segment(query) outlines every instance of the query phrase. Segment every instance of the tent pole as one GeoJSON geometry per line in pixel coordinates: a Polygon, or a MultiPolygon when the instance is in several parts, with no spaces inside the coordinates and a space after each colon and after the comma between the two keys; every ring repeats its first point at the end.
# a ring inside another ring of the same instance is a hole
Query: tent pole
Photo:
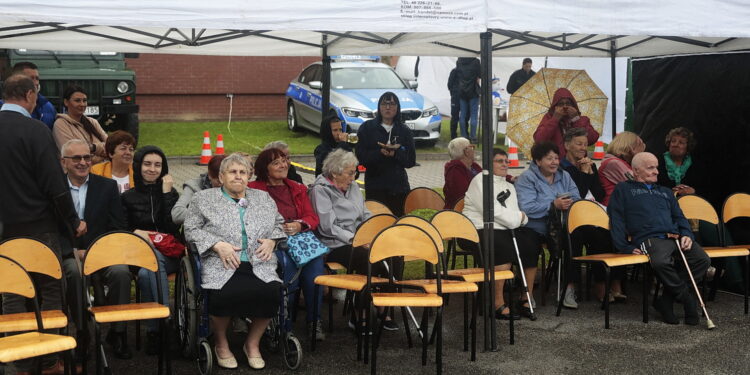
{"type": "Polygon", "coordinates": [[[323,33],[322,38],[322,66],[323,68],[321,80],[322,86],[322,98],[321,109],[322,119],[326,116],[329,110],[330,102],[330,94],[331,72],[331,59],[328,55],[327,46],[328,48],[328,35],[323,33]]]}
{"type": "Polygon", "coordinates": [[[485,325],[485,350],[497,351],[496,322],[494,318],[494,242],[494,220],[493,161],[492,150],[493,146],[492,101],[491,89],[492,65],[492,32],[485,32],[480,34],[481,47],[480,51],[481,71],[481,87],[480,98],[482,138],[483,190],[483,212],[484,218],[482,245],[482,249],[485,253],[484,259],[486,296],[484,302],[484,319],[486,324],[489,319],[489,323],[485,325]],[[487,338],[488,334],[490,339],[488,344],[487,338]]]}
{"type": "Polygon", "coordinates": [[[617,132],[617,115],[616,111],[617,107],[616,84],[616,57],[617,51],[616,44],[616,40],[612,40],[610,43],[611,71],[611,97],[612,119],[612,125],[611,123],[612,131],[612,137],[613,139],[617,132]]]}

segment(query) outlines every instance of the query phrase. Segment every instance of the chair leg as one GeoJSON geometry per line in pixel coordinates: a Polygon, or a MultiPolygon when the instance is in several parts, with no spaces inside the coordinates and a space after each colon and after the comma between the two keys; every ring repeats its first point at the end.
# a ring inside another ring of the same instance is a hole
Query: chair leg
{"type": "Polygon", "coordinates": [[[748,312],[748,289],[750,289],[750,256],[746,256],[745,258],[744,281],[745,281],[744,286],[744,312],[747,316],[748,312]]]}
{"type": "Polygon", "coordinates": [[[362,323],[364,320],[363,311],[361,307],[363,302],[364,297],[360,295],[361,296],[352,302],[357,302],[351,312],[351,318],[355,323],[355,333],[357,340],[357,361],[363,360],[362,359],[363,334],[362,327],[362,323]]]}
{"type": "Polygon", "coordinates": [[[377,359],[376,355],[379,344],[380,337],[385,319],[388,309],[384,309],[383,314],[379,314],[379,320],[378,318],[377,328],[373,334],[374,334],[372,346],[371,361],[370,366],[371,364],[371,374],[375,375],[377,371],[377,365],[376,361],[377,359]]]}
{"type": "Polygon", "coordinates": [[[541,304],[546,307],[546,292],[547,288],[546,284],[547,256],[543,250],[540,255],[542,260],[541,263],[541,276],[540,280],[541,280],[540,290],[542,291],[541,296],[541,304]]]}
{"type": "Polygon", "coordinates": [[[611,284],[611,271],[609,267],[605,266],[605,290],[603,302],[605,311],[605,329],[610,329],[609,319],[610,321],[609,310],[610,306],[609,299],[611,284]]]}
{"type": "MultiPolygon", "coordinates": [[[[514,333],[514,318],[513,318],[515,311],[515,305],[514,300],[515,302],[513,291],[515,282],[512,278],[507,281],[508,285],[508,295],[509,293],[508,301],[511,301],[508,303],[510,316],[509,323],[509,344],[513,346],[515,342],[514,333]]],[[[497,350],[496,344],[492,349],[497,350]]],[[[529,305],[531,302],[529,300],[529,305]]]]}
{"type": "Polygon", "coordinates": [[[410,329],[409,320],[406,312],[406,308],[402,307],[401,309],[402,319],[406,336],[407,338],[408,347],[412,349],[413,345],[410,329]]]}
{"type": "Polygon", "coordinates": [[[428,312],[429,308],[423,308],[422,320],[420,329],[422,330],[422,356],[421,360],[422,366],[426,366],[427,360],[428,333],[428,312]]]}
{"type": "MultiPolygon", "coordinates": [[[[136,350],[139,351],[141,350],[141,337],[140,320],[136,320],[135,323],[135,342],[136,350]]],[[[137,279],[135,281],[135,297],[136,303],[141,303],[141,291],[138,284],[137,279]]]]}
{"type": "Polygon", "coordinates": [[[442,317],[442,306],[438,306],[437,309],[436,324],[435,324],[437,331],[436,356],[436,368],[437,366],[436,372],[438,375],[442,374],[442,317]]]}
{"type": "Polygon", "coordinates": [[[564,281],[561,288],[560,295],[558,295],[557,305],[556,316],[560,316],[562,310],[564,298],[564,296],[567,286],[569,283],[569,276],[565,271],[564,281]]]}
{"type": "Polygon", "coordinates": [[[100,327],[98,323],[94,322],[95,328],[95,336],[96,358],[96,374],[101,375],[103,370],[103,355],[102,344],[101,340],[100,327]]]}
{"type": "Polygon", "coordinates": [[[718,287],[719,283],[720,276],[725,267],[726,258],[722,259],[719,259],[717,262],[716,272],[712,281],[709,293],[707,296],[707,301],[714,301],[718,287]]]}
{"type": "Polygon", "coordinates": [[[479,293],[474,293],[472,300],[472,312],[471,327],[472,335],[471,352],[471,356],[470,361],[476,361],[476,353],[477,339],[476,334],[477,316],[479,293]]]}
{"type": "Polygon", "coordinates": [[[162,370],[164,365],[165,355],[165,351],[166,337],[165,333],[164,320],[162,319],[159,323],[160,346],[158,356],[158,373],[159,375],[163,374],[162,370]]]}
{"type": "Polygon", "coordinates": [[[468,346],[469,334],[468,330],[469,326],[469,318],[468,313],[469,315],[468,306],[469,308],[468,297],[469,297],[467,293],[464,293],[463,298],[463,302],[464,306],[463,311],[463,339],[464,337],[463,346],[463,350],[464,352],[468,351],[468,346]]]}
{"type": "Polygon", "coordinates": [[[371,311],[373,307],[371,298],[370,298],[368,293],[365,312],[365,330],[363,334],[364,346],[364,351],[363,349],[364,357],[364,363],[368,365],[369,357],[370,340],[371,324],[371,311]]]}
{"type": "MultiPolygon", "coordinates": [[[[660,287],[661,289],[661,283],[657,278],[655,282],[654,289],[653,305],[654,304],[655,304],[658,298],[660,287]]],[[[646,293],[645,298],[648,298],[648,294],[647,295],[646,293]]]]}
{"type": "MultiPolygon", "coordinates": [[[[328,313],[329,321],[329,330],[328,328],[329,333],[333,333],[333,317],[334,303],[334,299],[333,288],[329,287],[328,289],[329,291],[328,295],[329,301],[328,305],[329,309],[328,313]]],[[[317,297],[315,300],[315,304],[317,304],[317,297]]],[[[316,311],[318,310],[314,310],[312,311],[316,311]]]]}
{"type": "Polygon", "coordinates": [[[643,295],[642,302],[642,306],[643,322],[648,324],[648,299],[649,301],[648,295],[650,284],[651,276],[648,268],[646,264],[642,265],[643,269],[643,284],[642,291],[643,295]]]}
{"type": "MultiPolygon", "coordinates": [[[[318,319],[313,319],[313,327],[310,333],[310,348],[311,352],[314,352],[316,348],[316,336],[315,331],[316,333],[318,323],[318,319]]],[[[320,287],[317,283],[314,287],[313,304],[313,311],[317,313],[318,305],[318,295],[320,292],[320,287]]],[[[332,312],[329,318],[329,324],[332,325],[332,312]]],[[[332,311],[332,306],[329,306],[329,311],[332,311]]]]}

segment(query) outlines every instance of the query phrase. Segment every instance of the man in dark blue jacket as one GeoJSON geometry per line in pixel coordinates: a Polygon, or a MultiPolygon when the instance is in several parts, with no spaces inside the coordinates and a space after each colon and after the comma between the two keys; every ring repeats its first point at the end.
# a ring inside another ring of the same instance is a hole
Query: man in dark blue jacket
{"type": "Polygon", "coordinates": [[[690,287],[689,277],[680,260],[674,262],[673,257],[677,251],[683,251],[696,282],[700,283],[710,264],[710,260],[700,245],[695,242],[688,221],[684,216],[671,190],[656,184],[658,173],[658,160],[652,153],[642,152],[633,157],[632,164],[635,181],[625,181],[617,185],[610,199],[608,210],[610,217],[611,234],[615,248],[622,253],[642,254],[641,244],[644,244],[650,259],[651,267],[664,286],[663,297],[654,304],[667,324],[677,324],[678,320],[673,311],[673,302],[678,298],[683,301],[685,312],[685,324],[698,325],[697,300],[690,287]],[[667,238],[667,234],[679,234],[679,249],[674,239],[667,238]]]}
{"type": "MultiPolygon", "coordinates": [[[[34,83],[37,94],[37,99],[36,104],[32,112],[30,113],[32,118],[42,121],[51,131],[57,114],[55,109],[51,102],[45,97],[40,94],[40,80],[38,68],[34,63],[28,62],[19,62],[14,65],[12,69],[12,74],[22,74],[31,78],[34,83]]],[[[4,103],[0,100],[0,106],[4,103]]]]}

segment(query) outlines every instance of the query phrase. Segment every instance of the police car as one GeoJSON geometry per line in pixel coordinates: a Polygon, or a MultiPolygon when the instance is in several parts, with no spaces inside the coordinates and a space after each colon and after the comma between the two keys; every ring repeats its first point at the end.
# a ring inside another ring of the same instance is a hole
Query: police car
{"type": "MultiPolygon", "coordinates": [[[[404,82],[389,65],[373,61],[354,60],[360,57],[340,57],[331,62],[331,90],[329,111],[335,112],[342,121],[344,129],[348,132],[356,132],[362,123],[375,117],[379,98],[384,92],[391,91],[399,97],[401,108],[401,117],[408,127],[412,129],[415,140],[435,144],[440,137],[441,117],[437,108],[431,101],[415,91],[416,82],[404,82]]],[[[290,83],[286,92],[287,102],[287,116],[288,128],[294,132],[305,128],[319,133],[322,117],[321,113],[322,97],[322,77],[323,67],[321,62],[316,62],[307,67],[290,83]]]]}

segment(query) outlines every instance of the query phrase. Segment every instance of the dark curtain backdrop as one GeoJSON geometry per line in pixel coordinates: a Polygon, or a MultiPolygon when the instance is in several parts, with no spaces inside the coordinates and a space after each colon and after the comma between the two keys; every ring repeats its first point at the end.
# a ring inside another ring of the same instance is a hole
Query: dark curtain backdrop
{"type": "Polygon", "coordinates": [[[658,155],[666,151],[664,139],[670,129],[680,126],[692,129],[699,143],[693,153],[694,167],[699,170],[702,183],[696,187],[698,194],[706,198],[719,210],[724,199],[733,192],[750,192],[750,53],[657,58],[632,62],[634,129],[646,142],[648,151],[658,155]]]}

